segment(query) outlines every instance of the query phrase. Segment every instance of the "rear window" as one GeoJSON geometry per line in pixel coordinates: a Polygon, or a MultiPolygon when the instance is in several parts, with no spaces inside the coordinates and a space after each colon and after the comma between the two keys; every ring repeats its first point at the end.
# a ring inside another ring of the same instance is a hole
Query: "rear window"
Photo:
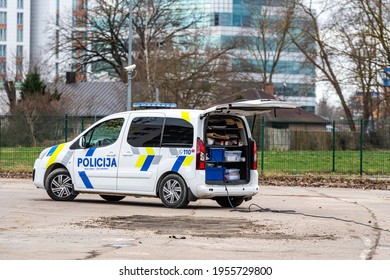
{"type": "Polygon", "coordinates": [[[164,129],[162,147],[193,147],[193,136],[194,130],[192,124],[188,122],[183,119],[173,118],[166,118],[165,126],[164,129]]]}

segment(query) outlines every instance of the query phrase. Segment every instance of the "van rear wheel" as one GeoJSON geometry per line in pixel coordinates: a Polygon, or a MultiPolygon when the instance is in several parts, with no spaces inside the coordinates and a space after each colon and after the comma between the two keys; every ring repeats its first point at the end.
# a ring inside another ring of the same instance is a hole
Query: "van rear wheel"
{"type": "Polygon", "coordinates": [[[230,207],[234,208],[237,207],[243,203],[244,199],[245,198],[239,197],[220,197],[216,198],[216,201],[220,206],[225,207],[230,207]]]}
{"type": "Polygon", "coordinates": [[[179,208],[186,207],[189,202],[187,196],[188,194],[187,187],[184,180],[176,174],[170,174],[164,178],[161,182],[159,186],[159,195],[160,199],[165,206],[171,208],[179,208]]]}

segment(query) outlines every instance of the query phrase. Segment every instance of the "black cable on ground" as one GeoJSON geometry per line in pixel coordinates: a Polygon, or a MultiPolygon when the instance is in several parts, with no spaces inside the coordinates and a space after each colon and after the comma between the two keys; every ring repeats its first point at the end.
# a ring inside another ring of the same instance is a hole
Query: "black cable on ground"
{"type": "Polygon", "coordinates": [[[229,211],[232,212],[243,212],[247,213],[254,212],[264,212],[281,213],[296,213],[296,211],[294,210],[275,210],[268,208],[264,208],[256,204],[253,203],[249,205],[248,209],[237,209],[233,207],[232,207],[233,209],[229,211]],[[254,206],[258,208],[253,210],[250,208],[254,206]]]}

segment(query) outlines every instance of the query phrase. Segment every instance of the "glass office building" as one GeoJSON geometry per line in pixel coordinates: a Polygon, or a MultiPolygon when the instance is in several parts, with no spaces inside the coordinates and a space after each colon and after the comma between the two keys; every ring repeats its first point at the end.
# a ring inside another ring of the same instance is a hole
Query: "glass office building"
{"type": "MultiPolygon", "coordinates": [[[[181,0],[182,6],[187,5],[189,10],[194,10],[204,15],[201,25],[207,30],[208,42],[212,41],[216,47],[221,46],[225,43],[239,37],[253,40],[253,45],[260,41],[254,39],[255,36],[253,30],[257,28],[253,22],[254,15],[267,11],[268,21],[273,18],[282,18],[281,15],[290,1],[286,0],[196,0],[181,0]]],[[[315,83],[315,69],[313,65],[306,63],[303,55],[290,43],[283,51],[277,64],[272,76],[272,82],[274,87],[275,95],[281,99],[300,104],[305,109],[314,113],[316,106],[315,83]]],[[[244,45],[236,50],[236,56],[232,60],[232,67],[240,67],[240,71],[247,73],[241,77],[250,77],[250,82],[257,81],[260,83],[264,80],[259,73],[260,69],[256,70],[259,62],[251,49],[248,45],[244,45]],[[247,67],[241,67],[243,64],[247,67]],[[242,63],[243,59],[246,63],[242,63]]],[[[271,34],[265,39],[269,42],[268,46],[272,46],[276,34],[271,34]]],[[[294,17],[295,23],[302,24],[306,24],[303,18],[294,17]]],[[[271,69],[272,61],[267,61],[268,66],[267,69],[271,69]]],[[[269,58],[272,60],[272,53],[269,58]]],[[[240,82],[246,82],[242,80],[240,82]]]]}

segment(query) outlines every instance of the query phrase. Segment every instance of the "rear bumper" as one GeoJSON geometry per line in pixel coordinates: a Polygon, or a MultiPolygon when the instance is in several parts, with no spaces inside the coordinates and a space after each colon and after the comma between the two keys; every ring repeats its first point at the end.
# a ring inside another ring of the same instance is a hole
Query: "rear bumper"
{"type": "Polygon", "coordinates": [[[197,189],[198,191],[196,196],[199,198],[212,198],[217,197],[236,196],[248,198],[253,196],[257,194],[259,190],[259,186],[257,185],[236,185],[232,186],[226,185],[227,186],[215,185],[207,185],[199,186],[199,184],[197,189]]]}
{"type": "Polygon", "coordinates": [[[251,197],[255,195],[259,192],[258,178],[258,174],[256,170],[251,170],[250,178],[252,179],[249,182],[245,183],[240,182],[236,185],[232,183],[233,181],[226,185],[219,182],[215,184],[205,183],[205,179],[204,174],[199,174],[192,180],[187,180],[187,183],[195,197],[200,199],[205,198],[210,198],[232,196],[237,196],[247,198],[251,197]]]}

